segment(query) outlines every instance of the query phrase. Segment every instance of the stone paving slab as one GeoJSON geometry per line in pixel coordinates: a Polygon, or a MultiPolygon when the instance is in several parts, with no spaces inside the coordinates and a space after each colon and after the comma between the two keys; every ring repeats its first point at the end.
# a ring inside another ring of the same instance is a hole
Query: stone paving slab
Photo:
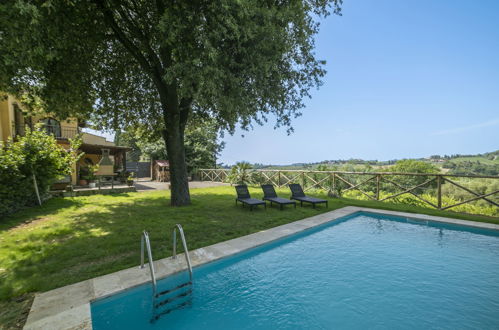
{"type": "MultiPolygon", "coordinates": [[[[77,283],[36,295],[24,329],[92,329],[90,305],[92,301],[106,297],[143,284],[150,282],[149,268],[146,264],[143,270],[138,266],[77,283]]],[[[191,251],[189,253],[193,267],[215,261],[274,241],[361,211],[398,216],[417,220],[442,222],[487,229],[499,230],[499,225],[418,214],[348,206],[343,208],[265,230],[255,233],[191,251]]],[[[181,253],[174,259],[170,257],[154,261],[156,276],[158,280],[186,269],[185,255],[181,253]]]]}

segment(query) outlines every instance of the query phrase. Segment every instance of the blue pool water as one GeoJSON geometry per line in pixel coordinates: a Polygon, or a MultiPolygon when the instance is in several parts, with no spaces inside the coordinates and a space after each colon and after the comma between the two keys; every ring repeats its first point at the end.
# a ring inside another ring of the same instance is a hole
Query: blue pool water
{"type": "MultiPolygon", "coordinates": [[[[499,329],[499,234],[495,232],[436,223],[430,223],[371,213],[357,213],[334,223],[322,226],[238,255],[195,268],[192,301],[190,305],[167,314],[154,323],[150,322],[152,308],[150,285],[144,285],[91,304],[93,329],[360,329],[369,328],[388,329],[499,329]]],[[[184,273],[163,280],[158,283],[162,288],[174,287],[187,279],[184,273]]]]}

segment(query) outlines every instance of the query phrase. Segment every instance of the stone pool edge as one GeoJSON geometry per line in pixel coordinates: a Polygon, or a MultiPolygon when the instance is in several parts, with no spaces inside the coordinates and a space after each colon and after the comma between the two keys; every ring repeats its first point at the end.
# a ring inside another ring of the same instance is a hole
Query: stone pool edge
{"type": "MultiPolygon", "coordinates": [[[[146,283],[150,281],[150,277],[148,268],[141,269],[137,266],[42,293],[36,295],[30,310],[24,329],[92,329],[91,312],[90,305],[92,301],[110,296],[126,290],[146,283]]],[[[366,212],[390,215],[423,220],[454,224],[485,229],[499,230],[499,225],[427,215],[350,206],[327,212],[311,217],[212,245],[194,250],[189,252],[193,267],[221,259],[235,254],[300,232],[338,219],[359,212],[366,212]]],[[[181,254],[175,260],[170,257],[158,260],[154,262],[157,278],[160,279],[186,269],[185,260],[181,254]]]]}

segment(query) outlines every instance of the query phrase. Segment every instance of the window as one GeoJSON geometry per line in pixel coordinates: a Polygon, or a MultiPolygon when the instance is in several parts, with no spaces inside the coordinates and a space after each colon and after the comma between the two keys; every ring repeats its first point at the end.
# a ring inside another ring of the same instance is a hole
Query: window
{"type": "Polygon", "coordinates": [[[54,135],[56,137],[61,137],[61,127],[59,121],[56,120],[52,118],[46,118],[39,121],[43,124],[43,130],[48,134],[54,135]]]}
{"type": "Polygon", "coordinates": [[[17,136],[24,136],[25,134],[25,128],[24,130],[25,123],[23,114],[21,110],[17,104],[13,103],[14,114],[13,133],[14,137],[17,136]]]}

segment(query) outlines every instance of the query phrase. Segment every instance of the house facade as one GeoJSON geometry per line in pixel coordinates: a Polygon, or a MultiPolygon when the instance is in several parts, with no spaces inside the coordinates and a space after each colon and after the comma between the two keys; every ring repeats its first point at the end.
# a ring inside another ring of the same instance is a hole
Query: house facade
{"type": "Polygon", "coordinates": [[[82,134],[82,144],[79,151],[84,153],[78,163],[74,165],[71,177],[67,177],[59,181],[54,188],[64,188],[67,184],[78,185],[82,175],[89,165],[100,164],[99,171],[95,174],[105,176],[112,176],[126,169],[126,153],[131,148],[120,146],[116,146],[114,142],[107,141],[104,137],[81,131],[85,127],[85,123],[75,118],[60,120],[56,117],[49,114],[35,115],[28,115],[23,110],[20,102],[10,95],[0,94],[0,140],[5,144],[10,138],[14,139],[25,134],[26,127],[33,129],[37,123],[42,124],[43,129],[46,133],[54,136],[61,147],[68,149],[70,145],[69,139],[73,138],[78,134],[82,134]]]}

